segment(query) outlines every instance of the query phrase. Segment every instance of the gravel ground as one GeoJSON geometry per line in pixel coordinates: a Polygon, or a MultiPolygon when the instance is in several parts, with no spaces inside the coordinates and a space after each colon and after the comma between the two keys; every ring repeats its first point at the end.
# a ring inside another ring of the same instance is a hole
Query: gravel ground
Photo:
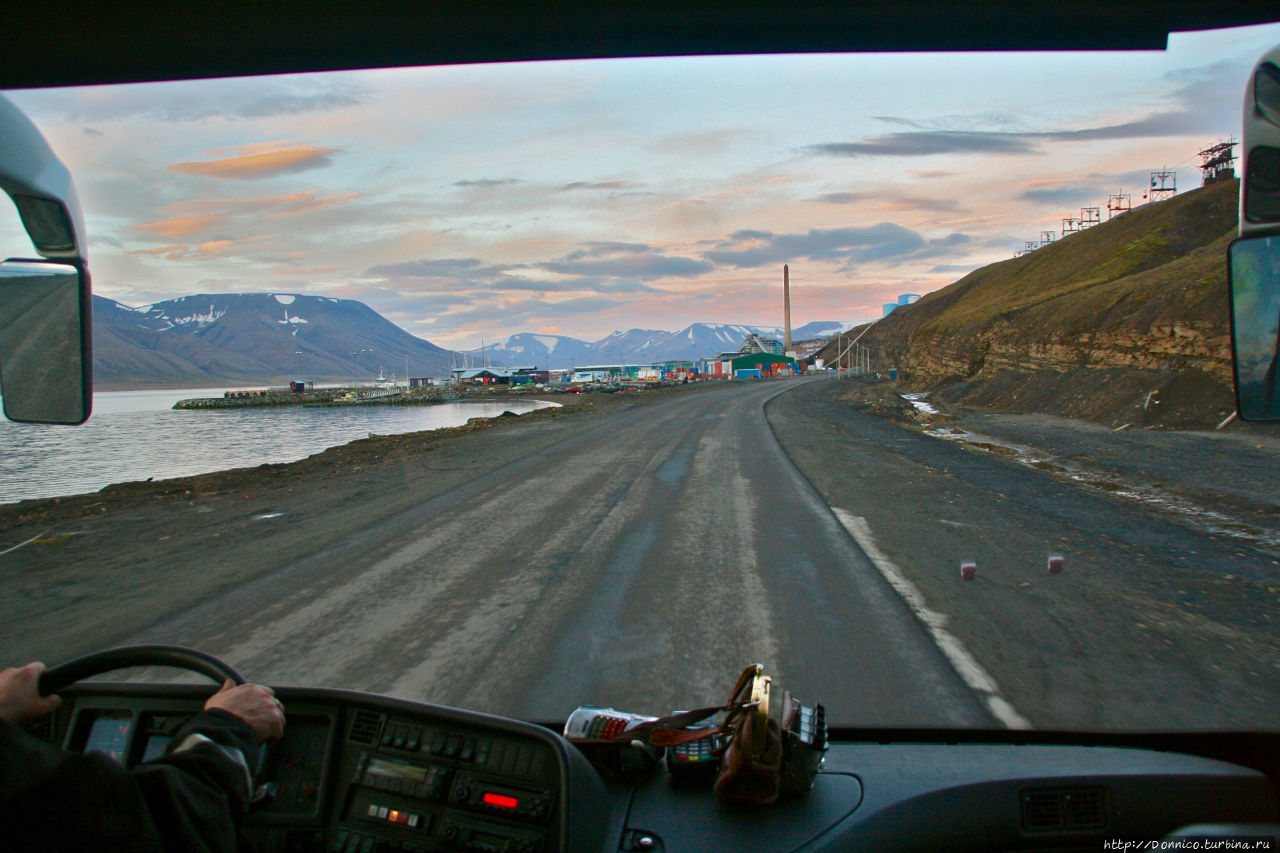
{"type": "Polygon", "coordinates": [[[1280,702],[1280,559],[1275,543],[1274,475],[1279,469],[1274,441],[1169,432],[1116,433],[1084,423],[1031,416],[994,416],[963,412],[931,419],[936,430],[966,430],[967,441],[948,441],[928,434],[879,388],[861,396],[850,382],[801,387],[774,400],[767,409],[775,431],[793,459],[828,503],[856,520],[886,562],[913,584],[936,622],[961,643],[998,685],[998,693],[1037,728],[1155,729],[1274,728],[1274,709],[1280,702]],[[1047,557],[1055,553],[1065,556],[1066,572],[1048,573],[1047,557]],[[972,583],[961,580],[959,565],[975,559],[978,574],[972,583]]]}

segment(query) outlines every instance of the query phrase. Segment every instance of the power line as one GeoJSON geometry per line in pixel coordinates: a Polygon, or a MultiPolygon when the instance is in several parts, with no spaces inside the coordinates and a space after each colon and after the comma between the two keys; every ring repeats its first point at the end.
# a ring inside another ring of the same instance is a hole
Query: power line
{"type": "MultiPolygon", "coordinates": [[[[1169,167],[1150,171],[1147,186],[1140,188],[1134,187],[1109,195],[1107,203],[1108,220],[1131,210],[1133,196],[1141,192],[1141,197],[1148,203],[1165,200],[1177,194],[1177,171],[1191,165],[1197,158],[1201,160],[1202,186],[1234,178],[1235,147],[1239,142],[1232,137],[1226,141],[1221,140],[1169,167]]],[[[1062,237],[1076,233],[1101,223],[1101,206],[1081,207],[1079,217],[1066,216],[1062,218],[1062,237]]],[[[1040,241],[1026,240],[1022,249],[1015,252],[1015,258],[1027,254],[1055,240],[1051,231],[1041,231],[1040,241]]]]}

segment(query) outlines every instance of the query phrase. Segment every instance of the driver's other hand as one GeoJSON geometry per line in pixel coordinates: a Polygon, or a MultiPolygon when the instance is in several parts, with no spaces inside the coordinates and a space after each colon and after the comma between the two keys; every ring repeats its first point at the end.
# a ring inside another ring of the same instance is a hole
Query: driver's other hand
{"type": "Polygon", "coordinates": [[[19,724],[40,718],[51,712],[62,704],[58,695],[40,696],[37,689],[40,676],[47,668],[42,662],[33,662],[21,668],[11,668],[0,671],[0,718],[14,724],[19,724]]]}
{"type": "Polygon", "coordinates": [[[257,740],[279,739],[283,732],[285,721],[283,706],[270,687],[248,683],[236,686],[228,679],[218,691],[207,700],[204,706],[205,710],[220,709],[238,717],[248,724],[257,740]]]}

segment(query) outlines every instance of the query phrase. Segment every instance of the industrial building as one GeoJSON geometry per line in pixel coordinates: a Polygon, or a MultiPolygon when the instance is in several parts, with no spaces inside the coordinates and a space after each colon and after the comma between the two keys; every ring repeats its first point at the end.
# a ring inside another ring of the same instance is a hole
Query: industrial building
{"type": "Polygon", "coordinates": [[[900,294],[896,303],[883,303],[883,312],[882,317],[887,316],[899,307],[917,302],[922,297],[918,294],[908,294],[900,294]]]}
{"type": "Polygon", "coordinates": [[[799,370],[797,360],[787,355],[771,353],[740,353],[723,360],[720,356],[700,361],[699,374],[712,378],[762,378],[796,374],[799,370]]]}
{"type": "Polygon", "coordinates": [[[455,368],[452,372],[453,384],[464,385],[517,385],[545,383],[550,379],[547,371],[540,371],[534,366],[519,367],[455,368]]]}

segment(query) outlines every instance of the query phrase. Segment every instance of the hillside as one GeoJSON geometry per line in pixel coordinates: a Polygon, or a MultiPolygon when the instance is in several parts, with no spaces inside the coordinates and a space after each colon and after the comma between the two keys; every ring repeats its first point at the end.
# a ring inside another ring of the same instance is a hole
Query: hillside
{"type": "Polygon", "coordinates": [[[945,401],[1009,411],[1033,411],[1088,419],[1112,425],[1127,423],[1175,427],[1213,427],[1234,409],[1225,255],[1236,228],[1238,180],[1191,191],[1140,208],[1022,256],[984,267],[877,322],[860,341],[871,347],[873,368],[896,368],[904,390],[934,390],[945,401]]]}
{"type": "Polygon", "coordinates": [[[403,331],[361,302],[308,296],[258,293],[185,296],[136,309],[94,296],[94,386],[100,389],[238,383],[284,383],[296,377],[315,381],[368,381],[382,369],[403,377],[406,363],[411,376],[439,376],[449,373],[449,352],[403,331]]]}

